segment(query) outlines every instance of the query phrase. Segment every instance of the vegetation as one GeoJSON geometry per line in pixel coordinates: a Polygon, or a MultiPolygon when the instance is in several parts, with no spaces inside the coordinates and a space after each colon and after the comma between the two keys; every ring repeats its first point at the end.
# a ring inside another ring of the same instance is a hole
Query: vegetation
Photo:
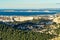
{"type": "MultiPolygon", "coordinates": [[[[4,24],[0,24],[0,40],[48,40],[53,38],[57,36],[53,34],[48,34],[50,33],[46,34],[44,31],[43,33],[30,31],[26,31],[15,29],[10,26],[8,26],[4,24]]],[[[60,34],[59,30],[60,31],[59,27],[58,29],[54,30],[58,33],[56,34],[60,34]]],[[[48,31],[48,30],[47,29],[47,31],[48,31]]]]}
{"type": "MultiPolygon", "coordinates": [[[[51,28],[52,26],[51,25],[46,25],[45,29],[48,29],[46,31],[43,31],[43,32],[36,32],[36,31],[29,30],[28,32],[27,30],[21,30],[17,28],[14,28],[14,27],[10,26],[9,25],[3,24],[0,23],[0,40],[49,40],[59,36],[60,33],[60,24],[59,24],[59,27],[57,28],[58,24],[54,23],[52,25],[54,25],[56,27],[56,29],[51,28]],[[52,32],[53,31],[53,32],[52,32]],[[52,34],[51,34],[52,33],[52,34]]],[[[42,20],[32,20],[32,21],[29,21],[33,23],[37,23],[42,20]]],[[[12,23],[10,22],[10,24],[18,24],[22,22],[14,22],[12,23]]],[[[43,28],[41,31],[44,30],[43,28]]],[[[26,22],[26,21],[25,22],[26,22]]]]}

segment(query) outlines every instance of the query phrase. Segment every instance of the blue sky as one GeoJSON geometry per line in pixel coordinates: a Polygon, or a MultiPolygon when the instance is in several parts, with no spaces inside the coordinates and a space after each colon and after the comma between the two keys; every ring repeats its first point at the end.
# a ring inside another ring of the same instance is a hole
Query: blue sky
{"type": "Polygon", "coordinates": [[[33,9],[46,8],[60,8],[60,0],[0,0],[0,9],[13,9],[11,8],[16,9],[33,9]]]}

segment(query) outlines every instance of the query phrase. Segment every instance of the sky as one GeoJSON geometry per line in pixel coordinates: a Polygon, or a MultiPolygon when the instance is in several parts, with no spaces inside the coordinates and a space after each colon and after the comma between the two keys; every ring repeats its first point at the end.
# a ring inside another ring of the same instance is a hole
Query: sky
{"type": "Polygon", "coordinates": [[[35,9],[48,8],[60,8],[60,0],[0,0],[0,9],[35,9]]]}

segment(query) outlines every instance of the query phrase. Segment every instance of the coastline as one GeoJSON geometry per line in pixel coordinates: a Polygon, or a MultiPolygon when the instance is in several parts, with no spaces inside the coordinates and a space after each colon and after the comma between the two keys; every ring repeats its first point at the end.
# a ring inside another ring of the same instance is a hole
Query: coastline
{"type": "Polygon", "coordinates": [[[53,17],[53,15],[40,15],[28,16],[16,16],[18,15],[14,16],[16,15],[12,16],[10,16],[6,15],[8,16],[4,15],[0,15],[0,21],[6,22],[10,22],[19,21],[26,21],[36,19],[46,18],[50,17],[49,18],[53,17]]]}

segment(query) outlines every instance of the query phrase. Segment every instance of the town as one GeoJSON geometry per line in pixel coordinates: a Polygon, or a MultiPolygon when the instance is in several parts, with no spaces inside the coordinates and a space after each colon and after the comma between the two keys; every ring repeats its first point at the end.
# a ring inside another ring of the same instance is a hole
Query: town
{"type": "MultiPolygon", "coordinates": [[[[45,39],[48,40],[48,39],[51,39],[51,40],[54,39],[55,40],[55,39],[58,39],[60,37],[60,32],[59,31],[60,31],[60,14],[54,14],[54,15],[38,15],[38,16],[2,16],[2,15],[0,15],[0,34],[2,33],[2,35],[0,35],[1,36],[0,39],[3,39],[3,38],[8,38],[8,37],[11,37],[14,40],[13,37],[16,36],[17,38],[21,38],[23,40],[23,38],[22,37],[24,37],[25,40],[25,36],[26,38],[29,38],[34,36],[34,38],[31,38],[35,40],[36,37],[40,40],[41,39],[41,40],[45,40],[45,39]],[[13,35],[15,35],[13,36],[13,35]],[[18,35],[16,36],[16,35],[18,35]],[[29,35],[27,36],[27,35],[29,35]],[[28,37],[28,36],[30,36],[28,37]],[[2,37],[3,36],[3,37],[2,37]],[[18,37],[17,36],[18,36],[18,37]],[[20,37],[19,37],[20,36],[20,37]],[[26,36],[27,36],[27,37],[26,36]],[[57,37],[58,37],[58,38],[57,37]]],[[[5,39],[4,40],[5,40],[5,39]]],[[[17,39],[16,39],[17,40],[17,39]]],[[[20,39],[19,40],[20,40],[20,39]]]]}
{"type": "Polygon", "coordinates": [[[56,15],[46,15],[34,16],[0,16],[0,22],[3,22],[4,24],[12,26],[22,30],[36,30],[36,29],[40,30],[44,28],[45,28],[46,25],[53,25],[51,24],[55,23],[59,24],[60,22],[60,15],[58,14],[54,14],[56,15]]]}

